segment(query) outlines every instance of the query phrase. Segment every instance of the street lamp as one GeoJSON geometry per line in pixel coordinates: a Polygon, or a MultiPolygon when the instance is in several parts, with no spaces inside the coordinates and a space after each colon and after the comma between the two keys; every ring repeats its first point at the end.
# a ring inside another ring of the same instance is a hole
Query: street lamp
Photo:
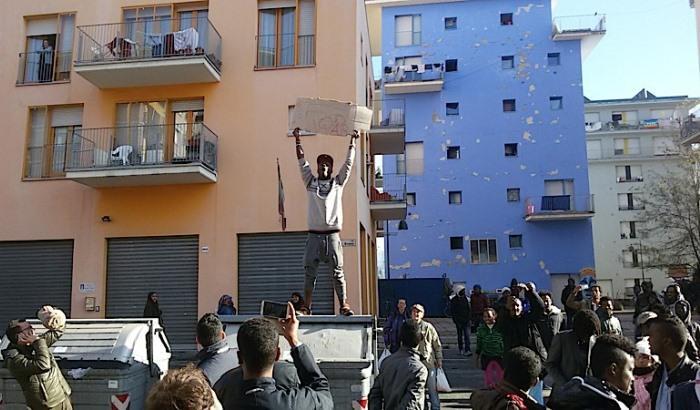
{"type": "MultiPolygon", "coordinates": [[[[385,257],[386,261],[386,274],[387,279],[391,279],[390,268],[390,236],[398,234],[396,233],[392,235],[389,231],[389,222],[387,219],[386,224],[386,230],[385,234],[386,238],[385,257]]],[[[408,230],[408,225],[406,220],[401,220],[398,225],[398,230],[402,231],[403,230],[408,230]]]]}

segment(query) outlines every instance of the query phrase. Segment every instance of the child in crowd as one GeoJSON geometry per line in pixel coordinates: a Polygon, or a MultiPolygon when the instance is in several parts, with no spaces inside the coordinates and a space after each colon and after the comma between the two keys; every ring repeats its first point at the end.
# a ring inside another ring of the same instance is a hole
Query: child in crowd
{"type": "Polygon", "coordinates": [[[501,333],[496,329],[495,324],[497,317],[496,311],[492,308],[486,308],[483,313],[483,321],[479,326],[477,330],[476,363],[485,371],[485,386],[489,387],[497,384],[502,376],[502,366],[501,362],[503,355],[503,338],[501,333]]]}
{"type": "Polygon", "coordinates": [[[633,372],[634,376],[634,391],[636,402],[632,410],[651,410],[651,400],[650,395],[645,386],[652,381],[655,369],[659,366],[658,361],[651,353],[648,337],[644,337],[635,344],[635,367],[633,372]]]}

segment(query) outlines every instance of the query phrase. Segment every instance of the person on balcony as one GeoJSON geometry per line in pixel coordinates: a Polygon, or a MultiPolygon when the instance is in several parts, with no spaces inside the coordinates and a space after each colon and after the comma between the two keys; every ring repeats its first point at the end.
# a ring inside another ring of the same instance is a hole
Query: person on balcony
{"type": "Polygon", "coordinates": [[[50,44],[48,40],[44,39],[42,43],[42,48],[39,52],[38,76],[40,82],[51,82],[53,75],[53,48],[50,44]]]}
{"type": "Polygon", "coordinates": [[[317,159],[317,168],[318,176],[314,176],[310,164],[305,159],[299,136],[300,129],[296,128],[293,132],[295,138],[297,159],[298,159],[302,177],[308,195],[308,224],[309,230],[304,259],[305,277],[304,298],[308,308],[312,311],[312,297],[315,286],[318,267],[322,261],[330,264],[333,271],[334,288],[340,304],[340,313],[347,316],[354,314],[346,299],[346,283],[343,270],[343,254],[340,233],[343,221],[342,208],[342,196],[344,188],[350,176],[355,155],[355,145],[359,134],[356,130],[351,137],[347,157],[336,176],[332,178],[333,164],[333,159],[330,155],[324,154],[319,155],[317,159]]]}

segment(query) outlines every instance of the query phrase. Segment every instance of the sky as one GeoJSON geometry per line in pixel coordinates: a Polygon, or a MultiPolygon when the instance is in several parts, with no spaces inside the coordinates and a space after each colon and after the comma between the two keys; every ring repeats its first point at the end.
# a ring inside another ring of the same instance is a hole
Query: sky
{"type": "MultiPolygon", "coordinates": [[[[685,95],[700,98],[700,68],[698,57],[694,11],[689,6],[689,0],[559,0],[553,16],[589,15],[595,13],[606,15],[607,33],[583,63],[583,76],[584,94],[591,99],[631,98],[643,87],[658,96],[685,95]]],[[[381,60],[374,58],[375,79],[381,71],[381,60]]]]}

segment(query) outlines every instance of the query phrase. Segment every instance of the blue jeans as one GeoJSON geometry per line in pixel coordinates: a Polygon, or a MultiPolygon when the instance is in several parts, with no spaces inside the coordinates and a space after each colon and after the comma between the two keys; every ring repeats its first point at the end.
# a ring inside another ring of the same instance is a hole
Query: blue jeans
{"type": "Polygon", "coordinates": [[[460,351],[464,349],[465,351],[470,352],[471,351],[470,344],[470,326],[468,321],[466,324],[456,324],[458,340],[458,346],[460,351]]]}
{"type": "Polygon", "coordinates": [[[430,406],[431,410],[440,410],[440,404],[439,395],[437,390],[437,386],[436,369],[434,368],[429,370],[426,387],[426,392],[429,397],[426,397],[426,410],[427,408],[427,402],[430,402],[430,406]]]}

